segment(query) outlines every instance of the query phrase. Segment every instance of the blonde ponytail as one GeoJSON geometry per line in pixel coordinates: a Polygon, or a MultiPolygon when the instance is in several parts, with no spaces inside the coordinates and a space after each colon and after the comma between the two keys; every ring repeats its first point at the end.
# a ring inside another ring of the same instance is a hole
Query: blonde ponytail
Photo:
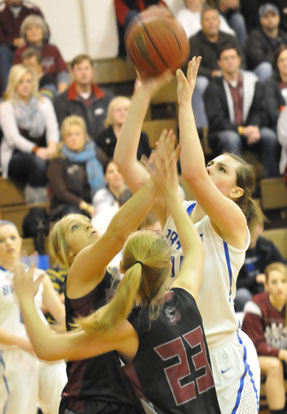
{"type": "Polygon", "coordinates": [[[164,293],[169,281],[170,269],[170,250],[165,239],[159,234],[155,232],[142,230],[144,231],[138,231],[130,235],[124,247],[122,262],[122,269],[125,273],[123,278],[120,282],[113,298],[110,302],[87,317],[76,319],[74,327],[82,329],[88,333],[105,331],[109,329],[127,318],[134,305],[137,294],[141,302],[141,306],[149,310],[149,315],[150,319],[154,319],[158,317],[161,307],[159,299],[164,293]]]}
{"type": "Polygon", "coordinates": [[[79,318],[76,320],[74,326],[82,329],[89,334],[97,332],[103,332],[108,330],[115,325],[125,320],[128,316],[134,305],[137,293],[140,285],[142,273],[142,267],[140,263],[135,263],[125,274],[119,284],[114,296],[110,302],[87,317],[79,318]]]}

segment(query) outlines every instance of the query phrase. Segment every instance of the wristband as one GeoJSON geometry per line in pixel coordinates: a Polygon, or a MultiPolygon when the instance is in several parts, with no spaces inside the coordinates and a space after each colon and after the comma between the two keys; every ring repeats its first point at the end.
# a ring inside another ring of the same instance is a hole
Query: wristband
{"type": "Polygon", "coordinates": [[[243,127],[242,126],[238,126],[238,131],[239,135],[243,135],[243,127]]]}

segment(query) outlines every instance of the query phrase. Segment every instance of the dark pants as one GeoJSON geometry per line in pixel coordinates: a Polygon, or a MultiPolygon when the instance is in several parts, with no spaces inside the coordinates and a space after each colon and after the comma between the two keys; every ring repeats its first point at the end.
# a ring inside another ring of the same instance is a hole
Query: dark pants
{"type": "Polygon", "coordinates": [[[26,153],[18,151],[13,154],[11,159],[9,163],[8,172],[8,176],[13,180],[24,183],[24,184],[28,184],[32,187],[45,187],[47,184],[47,174],[46,176],[47,164],[48,162],[31,153],[26,153]]]}
{"type": "Polygon", "coordinates": [[[279,176],[279,145],[276,134],[273,130],[265,127],[263,127],[260,130],[261,139],[258,142],[252,145],[248,146],[244,138],[240,136],[237,132],[233,131],[224,131],[217,133],[217,142],[214,143],[218,149],[222,152],[226,152],[233,153],[238,155],[242,154],[243,150],[249,149],[255,152],[260,154],[264,172],[264,177],[274,177],[279,176]]]}

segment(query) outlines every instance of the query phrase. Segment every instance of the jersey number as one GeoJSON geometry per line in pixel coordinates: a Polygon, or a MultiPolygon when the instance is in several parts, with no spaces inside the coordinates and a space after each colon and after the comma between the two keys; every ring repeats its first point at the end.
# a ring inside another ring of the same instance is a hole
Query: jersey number
{"type": "Polygon", "coordinates": [[[203,339],[203,333],[200,326],[198,327],[188,333],[169,342],[156,347],[155,350],[162,360],[166,361],[172,358],[177,357],[178,362],[168,366],[165,369],[165,374],[174,398],[176,405],[181,405],[195,398],[197,394],[202,394],[214,386],[213,379],[210,366],[207,359],[206,352],[206,348],[203,339]],[[185,380],[185,385],[182,385],[183,380],[187,378],[191,374],[186,349],[184,345],[184,342],[192,349],[199,346],[199,351],[192,354],[191,359],[195,369],[195,375],[198,370],[205,368],[205,373],[201,374],[194,380],[187,382],[185,380]],[[195,380],[197,386],[197,390],[196,392],[195,380]]]}

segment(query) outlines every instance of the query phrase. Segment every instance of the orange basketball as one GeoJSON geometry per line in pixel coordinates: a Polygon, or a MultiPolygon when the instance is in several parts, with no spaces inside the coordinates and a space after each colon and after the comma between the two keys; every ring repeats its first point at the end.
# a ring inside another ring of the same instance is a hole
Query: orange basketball
{"type": "Polygon", "coordinates": [[[173,17],[165,17],[153,16],[151,12],[145,11],[136,16],[128,27],[126,32],[125,39],[126,48],[128,55],[143,78],[156,77],[163,73],[165,70],[170,69],[173,73],[185,64],[189,54],[189,42],[185,32],[181,25],[173,17]]]}

